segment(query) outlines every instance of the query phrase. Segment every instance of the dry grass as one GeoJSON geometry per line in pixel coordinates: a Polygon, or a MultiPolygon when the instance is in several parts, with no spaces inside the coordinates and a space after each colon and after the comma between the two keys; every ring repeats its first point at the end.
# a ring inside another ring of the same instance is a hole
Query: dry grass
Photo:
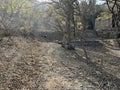
{"type": "MultiPolygon", "coordinates": [[[[99,66],[103,69],[107,71],[112,73],[114,76],[118,78],[119,83],[120,71],[119,61],[118,58],[112,56],[105,53],[100,52],[99,50],[95,51],[95,50],[88,49],[89,53],[89,56],[92,57],[92,61],[88,62],[84,59],[82,57],[83,52],[80,50],[78,50],[80,55],[77,54],[76,51],[67,51],[60,47],[60,45],[53,43],[44,42],[40,42],[37,40],[27,39],[20,37],[11,37],[11,39],[7,38],[9,37],[5,37],[1,39],[0,44],[0,90],[87,90],[98,90],[102,88],[105,90],[107,90],[102,87],[110,88],[112,88],[108,90],[113,90],[114,86],[112,87],[108,87],[107,85],[103,86],[100,85],[101,83],[106,81],[102,81],[103,79],[100,75],[107,77],[105,76],[107,75],[101,74],[105,72],[98,71],[100,70],[93,66],[91,66],[91,63],[95,63],[95,66],[99,66]],[[102,66],[101,64],[102,61],[102,66]]],[[[118,90],[119,86],[114,90],[118,90]]],[[[114,83],[117,85],[119,84],[114,83]]],[[[108,77],[106,80],[107,81],[108,77]]]]}

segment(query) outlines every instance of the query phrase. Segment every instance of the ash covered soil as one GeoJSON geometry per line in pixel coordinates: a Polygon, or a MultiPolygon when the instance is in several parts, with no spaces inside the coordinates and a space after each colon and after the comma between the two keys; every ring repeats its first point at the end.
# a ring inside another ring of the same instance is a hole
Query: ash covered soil
{"type": "Polygon", "coordinates": [[[6,37],[2,37],[0,40],[0,90],[120,90],[120,58],[118,57],[112,56],[104,47],[88,48],[87,49],[90,60],[86,60],[84,57],[82,49],[78,48],[74,51],[70,50],[66,50],[63,48],[58,44],[50,42],[42,42],[38,40],[34,39],[29,39],[21,37],[12,37],[10,38],[6,37]]]}

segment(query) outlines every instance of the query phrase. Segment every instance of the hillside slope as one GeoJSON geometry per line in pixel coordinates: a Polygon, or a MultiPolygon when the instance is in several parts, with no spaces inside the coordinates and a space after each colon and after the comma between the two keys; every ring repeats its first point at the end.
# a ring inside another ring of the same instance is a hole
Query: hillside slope
{"type": "Polygon", "coordinates": [[[11,37],[9,40],[8,36],[0,39],[0,89],[3,90],[97,90],[101,89],[106,90],[120,90],[120,65],[117,63],[120,63],[119,58],[105,54],[101,52],[96,53],[90,49],[91,50],[88,49],[89,56],[92,57],[92,60],[85,60],[82,52],[80,48],[75,51],[71,51],[63,49],[60,45],[55,43],[49,42],[41,42],[35,39],[28,39],[20,37],[11,37]],[[107,60],[108,59],[110,60],[108,61],[103,61],[106,59],[102,58],[105,56],[107,60]]]}

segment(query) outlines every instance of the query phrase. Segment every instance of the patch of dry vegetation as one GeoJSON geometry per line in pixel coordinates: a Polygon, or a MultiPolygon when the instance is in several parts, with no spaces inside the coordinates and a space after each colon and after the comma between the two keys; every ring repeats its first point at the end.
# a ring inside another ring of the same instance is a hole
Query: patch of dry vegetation
{"type": "Polygon", "coordinates": [[[70,89],[72,90],[80,88],[82,84],[81,83],[75,79],[71,80],[71,76],[72,74],[70,70],[63,66],[62,66],[60,61],[58,60],[63,60],[61,56],[60,58],[58,54],[62,52],[57,49],[59,46],[59,45],[51,43],[48,43],[40,42],[36,40],[27,39],[20,37],[13,37],[7,38],[9,37],[5,37],[1,39],[0,48],[0,89],[3,90],[47,90],[59,90],[64,89],[62,90],[70,89]],[[64,73],[68,73],[68,75],[66,74],[64,73]]]}
{"type": "MultiPolygon", "coordinates": [[[[93,59],[89,60],[86,60],[81,57],[83,57],[83,53],[80,49],[75,51],[71,51],[65,50],[58,45],[59,44],[44,42],[39,42],[38,40],[34,39],[27,39],[20,37],[13,37],[7,38],[9,37],[2,37],[0,41],[0,89],[3,90],[87,90],[85,89],[92,90],[97,90],[101,89],[108,90],[106,89],[113,90],[119,90],[119,84],[116,83],[117,82],[119,83],[120,73],[119,58],[110,55],[106,53],[102,53],[104,52],[99,50],[101,49],[96,49],[94,50],[89,48],[87,49],[90,57],[93,59]],[[114,81],[114,80],[118,80],[119,81],[114,81]]],[[[104,51],[105,52],[106,50],[101,47],[104,51]]]]}

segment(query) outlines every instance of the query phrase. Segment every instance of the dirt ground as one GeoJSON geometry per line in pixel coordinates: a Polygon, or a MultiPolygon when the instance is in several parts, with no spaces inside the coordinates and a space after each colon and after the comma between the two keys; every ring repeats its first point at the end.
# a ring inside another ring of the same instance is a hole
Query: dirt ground
{"type": "Polygon", "coordinates": [[[60,44],[49,42],[42,42],[36,39],[28,39],[20,37],[11,37],[9,40],[8,36],[0,39],[0,90],[120,90],[120,58],[116,56],[111,55],[109,51],[105,48],[101,46],[102,47],[87,48],[87,51],[90,58],[90,60],[86,60],[84,56],[84,54],[81,48],[77,48],[75,49],[77,50],[73,51],[66,50],[59,45],[60,44]]]}

